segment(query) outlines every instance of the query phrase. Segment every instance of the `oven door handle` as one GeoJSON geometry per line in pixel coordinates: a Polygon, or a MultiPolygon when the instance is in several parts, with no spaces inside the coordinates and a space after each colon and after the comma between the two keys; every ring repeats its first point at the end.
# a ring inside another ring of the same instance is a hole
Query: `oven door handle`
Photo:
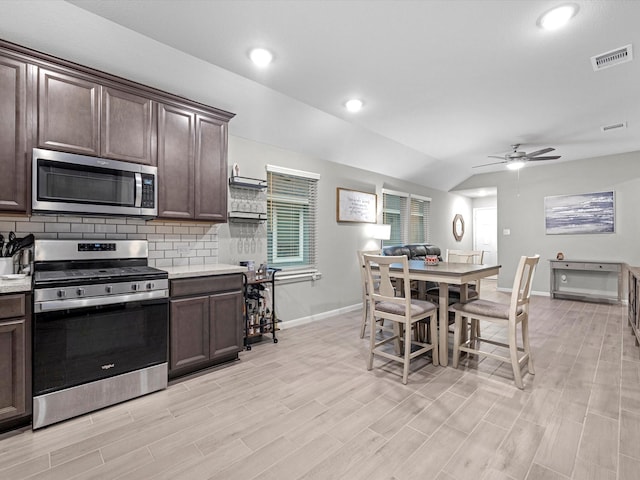
{"type": "Polygon", "coordinates": [[[101,306],[121,303],[150,300],[168,298],[168,290],[164,289],[151,291],[107,296],[76,299],[55,300],[39,302],[34,302],[34,313],[46,312],[70,309],[76,309],[88,307],[101,306]]]}

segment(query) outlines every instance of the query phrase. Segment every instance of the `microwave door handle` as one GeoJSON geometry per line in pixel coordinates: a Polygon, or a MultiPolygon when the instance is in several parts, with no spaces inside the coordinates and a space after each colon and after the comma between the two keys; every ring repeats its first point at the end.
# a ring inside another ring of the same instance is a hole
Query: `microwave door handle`
{"type": "Polygon", "coordinates": [[[141,173],[137,172],[133,174],[135,175],[135,201],[134,206],[137,207],[141,207],[142,201],[142,177],[141,173]]]}

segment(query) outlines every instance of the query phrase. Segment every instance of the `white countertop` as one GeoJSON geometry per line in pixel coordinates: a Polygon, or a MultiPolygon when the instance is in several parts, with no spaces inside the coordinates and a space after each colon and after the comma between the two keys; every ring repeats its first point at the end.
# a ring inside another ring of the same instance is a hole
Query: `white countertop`
{"type": "Polygon", "coordinates": [[[247,267],[227,264],[207,264],[203,265],[196,265],[172,267],[155,267],[168,272],[170,279],[215,275],[220,275],[236,273],[242,273],[247,271],[247,267]]]}
{"type": "Polygon", "coordinates": [[[0,278],[0,294],[8,293],[23,292],[30,292],[32,285],[32,276],[26,276],[21,278],[15,279],[6,279],[0,278]]]}

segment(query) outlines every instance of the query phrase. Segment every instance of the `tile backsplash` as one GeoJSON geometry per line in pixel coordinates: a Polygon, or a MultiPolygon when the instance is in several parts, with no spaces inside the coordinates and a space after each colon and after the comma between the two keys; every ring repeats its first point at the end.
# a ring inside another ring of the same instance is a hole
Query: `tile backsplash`
{"type": "Polygon", "coordinates": [[[119,217],[101,218],[70,216],[56,216],[34,215],[30,217],[14,216],[0,216],[0,231],[7,240],[10,230],[19,238],[31,233],[38,239],[77,239],[98,240],[145,239],[149,241],[149,266],[161,267],[210,264],[217,264],[219,255],[218,228],[217,224],[136,219],[119,217]]]}

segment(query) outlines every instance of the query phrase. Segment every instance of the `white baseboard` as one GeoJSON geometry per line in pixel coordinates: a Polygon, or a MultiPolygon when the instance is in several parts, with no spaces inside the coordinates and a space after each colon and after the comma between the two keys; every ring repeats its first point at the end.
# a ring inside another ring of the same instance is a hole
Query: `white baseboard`
{"type": "Polygon", "coordinates": [[[280,329],[285,329],[307,324],[329,318],[338,315],[354,311],[362,308],[362,303],[358,303],[353,305],[309,316],[281,322],[278,325],[280,329]]]}
{"type": "MultiPolygon", "coordinates": [[[[540,296],[544,296],[548,297],[550,296],[550,292],[542,291],[535,291],[531,290],[531,295],[540,296]]],[[[501,292],[510,293],[512,292],[512,288],[498,287],[496,287],[496,290],[501,292]]]]}

